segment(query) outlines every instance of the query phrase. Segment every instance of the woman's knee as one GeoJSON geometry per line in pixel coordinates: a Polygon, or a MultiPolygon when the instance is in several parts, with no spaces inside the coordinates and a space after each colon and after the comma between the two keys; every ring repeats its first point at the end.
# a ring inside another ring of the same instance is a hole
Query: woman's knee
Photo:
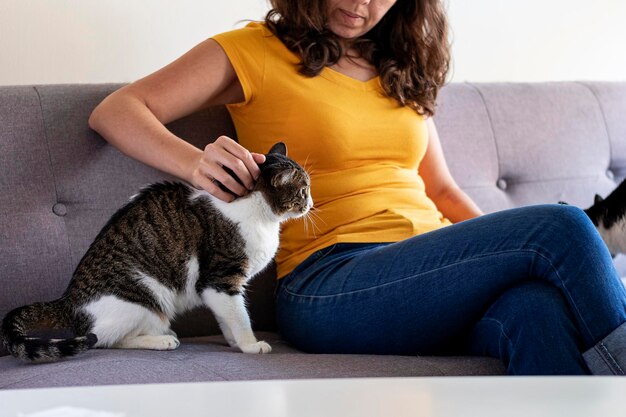
{"type": "Polygon", "coordinates": [[[564,256],[584,258],[591,254],[595,258],[595,254],[602,255],[608,254],[607,248],[592,222],[583,210],[574,206],[560,205],[543,205],[530,208],[527,215],[531,217],[530,221],[536,221],[535,226],[531,230],[531,235],[526,244],[527,248],[534,249],[544,257],[556,262],[564,256]]]}
{"type": "Polygon", "coordinates": [[[577,207],[559,204],[540,206],[544,214],[544,219],[554,230],[558,235],[566,238],[570,237],[579,239],[586,238],[596,239],[600,237],[592,221],[583,210],[577,207]]]}
{"type": "Polygon", "coordinates": [[[543,205],[534,207],[535,215],[538,221],[543,222],[542,226],[552,234],[554,238],[583,238],[590,237],[594,238],[598,237],[597,232],[592,222],[583,210],[577,207],[568,205],[552,204],[554,205],[543,205]]]}

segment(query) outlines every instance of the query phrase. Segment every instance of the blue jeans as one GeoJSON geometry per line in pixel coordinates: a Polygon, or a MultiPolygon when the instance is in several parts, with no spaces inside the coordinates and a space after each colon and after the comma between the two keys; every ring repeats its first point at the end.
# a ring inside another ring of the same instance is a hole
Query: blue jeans
{"type": "Polygon", "coordinates": [[[483,216],[394,243],[347,243],[330,246],[313,254],[279,282],[276,293],[277,322],[282,335],[297,348],[311,353],[332,353],[422,355],[460,354],[493,356],[502,359],[510,374],[556,374],[623,373],[626,363],[626,292],[606,247],[593,225],[581,209],[569,206],[544,205],[508,210],[483,216]]]}

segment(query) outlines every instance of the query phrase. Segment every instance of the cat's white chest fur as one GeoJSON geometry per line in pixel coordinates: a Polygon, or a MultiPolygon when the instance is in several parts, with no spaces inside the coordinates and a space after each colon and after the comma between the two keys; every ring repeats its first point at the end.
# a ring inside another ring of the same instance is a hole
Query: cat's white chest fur
{"type": "Polygon", "coordinates": [[[253,193],[246,198],[238,199],[230,203],[226,203],[203,191],[195,191],[191,198],[205,197],[210,199],[215,207],[227,218],[237,225],[241,236],[245,242],[245,252],[248,259],[247,277],[251,278],[265,268],[275,256],[279,245],[279,231],[280,219],[276,216],[260,193],[253,193]]]}
{"type": "Polygon", "coordinates": [[[240,231],[246,243],[245,251],[249,261],[249,271],[248,276],[251,277],[255,275],[265,268],[274,257],[279,245],[279,225],[277,221],[275,224],[264,224],[260,223],[254,224],[249,224],[239,223],[240,231]]]}

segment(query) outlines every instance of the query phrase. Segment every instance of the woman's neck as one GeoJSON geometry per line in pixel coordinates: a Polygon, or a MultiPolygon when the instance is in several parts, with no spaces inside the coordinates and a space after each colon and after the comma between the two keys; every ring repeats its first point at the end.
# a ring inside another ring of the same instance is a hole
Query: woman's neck
{"type": "Polygon", "coordinates": [[[361,81],[367,81],[377,76],[378,74],[376,67],[374,66],[364,58],[360,56],[355,49],[346,49],[344,55],[335,64],[330,66],[330,68],[343,74],[361,81]]]}

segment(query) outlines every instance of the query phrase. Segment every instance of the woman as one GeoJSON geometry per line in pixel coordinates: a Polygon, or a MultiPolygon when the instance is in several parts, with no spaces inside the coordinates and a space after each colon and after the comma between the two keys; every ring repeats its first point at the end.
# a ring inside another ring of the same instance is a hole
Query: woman
{"type": "Polygon", "coordinates": [[[276,295],[279,328],[284,337],[301,350],[324,353],[433,354],[451,352],[500,357],[511,374],[557,374],[622,373],[626,340],[626,294],[606,248],[585,214],[577,208],[557,206],[530,207],[486,215],[460,190],[448,171],[432,118],[438,90],[445,81],[449,60],[446,19],[440,0],[275,0],[265,22],[216,36],[200,44],[168,66],[110,95],[93,112],[89,125],[126,154],[187,181],[225,201],[235,198],[214,185],[216,179],[239,196],[253,186],[265,150],[279,138],[287,143],[291,156],[310,167],[313,197],[320,215],[313,229],[295,222],[285,226],[277,259],[279,282],[276,295]],[[207,106],[227,104],[237,130],[239,143],[223,136],[200,151],[169,132],[163,125],[207,106]],[[222,167],[229,167],[244,183],[240,186],[222,167]]]}

